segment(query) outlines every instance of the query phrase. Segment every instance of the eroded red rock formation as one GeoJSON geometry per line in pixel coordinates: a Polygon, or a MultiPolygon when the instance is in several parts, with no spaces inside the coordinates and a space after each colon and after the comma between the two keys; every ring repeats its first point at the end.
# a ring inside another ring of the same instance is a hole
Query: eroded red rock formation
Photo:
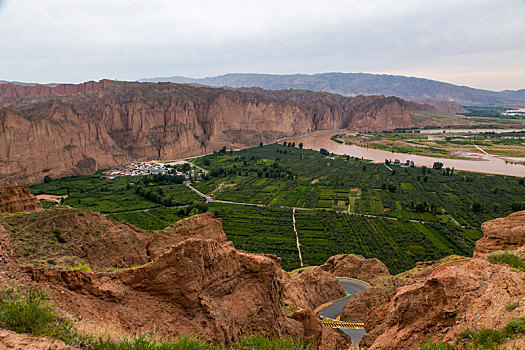
{"type": "Polygon", "coordinates": [[[9,186],[7,187],[0,187],[0,213],[3,212],[13,213],[20,212],[38,210],[42,209],[42,206],[40,202],[35,196],[31,194],[26,186],[9,186]]]}
{"type": "MultiPolygon", "coordinates": [[[[227,241],[220,221],[209,214],[201,214],[181,221],[162,231],[144,231],[126,224],[112,222],[98,214],[70,209],[46,210],[33,220],[25,215],[18,216],[7,228],[10,233],[4,232],[2,239],[12,240],[15,247],[25,231],[27,220],[42,228],[35,231],[38,235],[59,229],[65,245],[72,244],[78,248],[47,250],[47,254],[58,260],[62,256],[81,258],[84,262],[100,267],[94,272],[27,265],[18,266],[18,280],[28,280],[42,288],[52,291],[56,305],[67,315],[82,315],[83,324],[88,330],[91,324],[110,325],[123,333],[132,334],[152,332],[173,336],[181,334],[203,334],[217,344],[230,345],[245,335],[252,333],[303,338],[324,349],[341,348],[347,349],[350,339],[322,326],[309,307],[329,300],[335,292],[328,291],[337,279],[320,269],[287,287],[291,279],[279,264],[280,259],[274,256],[252,254],[235,249],[232,243],[227,241]],[[301,298],[289,301],[285,291],[300,287],[312,290],[297,290],[301,298]],[[301,304],[302,312],[287,316],[285,305],[301,304]],[[103,272],[102,268],[112,264],[125,268],[114,272],[103,272]],[[321,290],[328,292],[314,297],[310,296],[321,290]],[[141,266],[129,268],[138,262],[141,266]]],[[[10,254],[11,262],[23,253],[14,248],[10,254]]]]}

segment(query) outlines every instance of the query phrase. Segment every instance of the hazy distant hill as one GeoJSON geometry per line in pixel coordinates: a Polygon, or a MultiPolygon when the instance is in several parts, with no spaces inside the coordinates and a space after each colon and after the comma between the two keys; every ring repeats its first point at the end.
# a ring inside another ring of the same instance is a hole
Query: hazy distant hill
{"type": "Polygon", "coordinates": [[[478,104],[503,104],[507,105],[518,104],[525,104],[525,89],[516,91],[510,90],[498,92],[472,88],[427,79],[401,76],[360,73],[326,73],[310,75],[303,74],[285,75],[235,73],[212,77],[197,79],[176,76],[172,77],[162,77],[139,80],[145,82],[160,82],[193,83],[212,86],[248,87],[259,87],[265,89],[279,90],[286,89],[304,89],[316,91],[324,91],[346,95],[373,95],[380,94],[388,96],[396,96],[411,100],[433,99],[444,100],[453,100],[463,105],[478,104]]]}

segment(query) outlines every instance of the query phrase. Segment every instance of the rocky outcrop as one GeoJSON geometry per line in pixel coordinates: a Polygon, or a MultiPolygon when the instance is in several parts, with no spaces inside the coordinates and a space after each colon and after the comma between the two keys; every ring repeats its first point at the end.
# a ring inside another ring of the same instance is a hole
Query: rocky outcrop
{"type": "Polygon", "coordinates": [[[82,315],[81,327],[89,332],[95,325],[109,325],[122,334],[157,333],[163,335],[202,334],[217,344],[230,345],[249,333],[259,333],[269,336],[290,336],[305,339],[322,349],[347,348],[350,342],[349,338],[323,328],[309,307],[330,298],[335,278],[322,270],[304,275],[293,284],[297,288],[311,288],[311,291],[299,291],[303,299],[296,303],[304,306],[295,317],[288,317],[285,310],[291,277],[279,265],[279,258],[268,255],[258,255],[236,250],[231,242],[226,240],[220,220],[207,213],[184,219],[161,231],[144,231],[130,225],[111,221],[98,214],[74,209],[56,209],[43,211],[32,217],[27,214],[5,215],[6,230],[0,230],[1,246],[11,264],[0,264],[0,279],[12,278],[14,271],[7,270],[7,266],[16,267],[16,280],[32,283],[52,292],[55,303],[65,315],[82,315]],[[36,242],[46,242],[50,237],[42,238],[43,234],[60,235],[63,241],[38,250],[36,245],[32,256],[19,249],[33,246],[32,241],[18,244],[31,223],[36,242]],[[47,260],[50,256],[57,261],[78,260],[97,268],[94,272],[52,268],[38,260],[39,254],[47,260]],[[32,265],[19,265],[14,262],[22,254],[32,265]],[[109,265],[122,267],[113,272],[101,272],[109,265]],[[324,293],[316,298],[313,294],[324,289],[324,293]]]}
{"type": "Polygon", "coordinates": [[[0,187],[0,213],[5,212],[12,213],[28,211],[41,210],[42,206],[39,200],[35,196],[31,194],[26,186],[10,186],[6,187],[0,187]]]}
{"type": "Polygon", "coordinates": [[[362,340],[361,345],[373,349],[400,349],[415,348],[430,338],[435,340],[454,341],[461,331],[468,329],[501,328],[511,319],[523,313],[523,305],[512,311],[506,309],[507,304],[522,300],[525,296],[524,274],[513,272],[508,266],[492,264],[483,259],[475,259],[462,265],[446,269],[422,282],[410,284],[399,288],[381,304],[369,310],[365,327],[368,333],[362,340]]]}
{"type": "Polygon", "coordinates": [[[351,98],[323,93],[300,91],[235,90],[172,84],[131,83],[102,81],[78,85],[40,86],[0,85],[0,131],[0,183],[14,183],[41,180],[44,176],[57,177],[83,174],[129,162],[134,159],[173,159],[206,153],[224,147],[233,148],[255,145],[261,142],[271,142],[283,136],[290,136],[318,130],[348,128],[379,130],[414,126],[410,113],[410,104],[398,98],[377,96],[351,98]]]}
{"type": "Polygon", "coordinates": [[[344,297],[346,294],[342,286],[335,276],[328,273],[318,267],[314,267],[296,275],[284,274],[284,282],[283,299],[286,305],[312,309],[312,310],[324,303],[344,297]]]}
{"type": "Polygon", "coordinates": [[[115,322],[125,331],[143,333],[157,330],[161,333],[174,335],[179,334],[204,333],[218,344],[231,344],[239,340],[242,335],[252,333],[302,336],[302,327],[285,316],[279,303],[283,285],[279,278],[280,268],[272,259],[235,250],[231,243],[222,243],[211,240],[191,238],[177,244],[152,262],[143,266],[113,273],[90,273],[49,269],[29,268],[28,272],[36,282],[56,290],[59,301],[71,314],[79,314],[93,322],[115,322]]]}
{"type": "Polygon", "coordinates": [[[371,308],[380,305],[387,300],[391,292],[389,288],[382,286],[380,287],[370,288],[357,294],[350,299],[345,306],[340,316],[340,320],[347,322],[369,323],[368,320],[368,313],[371,308]]]}
{"type": "Polygon", "coordinates": [[[514,250],[525,245],[525,211],[521,211],[509,215],[508,217],[500,218],[486,222],[482,225],[483,237],[477,241],[474,254],[476,255],[480,255],[499,250],[514,250]]]}
{"type": "Polygon", "coordinates": [[[389,271],[385,264],[375,258],[367,259],[359,255],[347,254],[343,254],[330,257],[322,267],[320,268],[338,277],[345,277],[356,278],[372,284],[381,276],[390,275],[389,271]]]}
{"type": "Polygon", "coordinates": [[[330,328],[325,328],[320,324],[318,319],[312,311],[311,309],[301,309],[292,314],[291,318],[301,323],[304,330],[304,339],[310,343],[321,349],[332,350],[348,350],[350,345],[347,337],[340,333],[330,328]]]}

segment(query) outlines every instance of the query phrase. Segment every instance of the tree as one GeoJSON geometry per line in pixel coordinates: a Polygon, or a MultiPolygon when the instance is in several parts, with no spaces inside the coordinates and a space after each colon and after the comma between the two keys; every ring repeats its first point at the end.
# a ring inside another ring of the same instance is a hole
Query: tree
{"type": "Polygon", "coordinates": [[[422,203],[418,203],[415,207],[415,210],[418,212],[425,212],[427,209],[426,205],[422,203]]]}
{"type": "Polygon", "coordinates": [[[52,178],[48,176],[45,176],[43,180],[45,182],[43,183],[48,183],[52,181],[52,178]]]}
{"type": "Polygon", "coordinates": [[[483,207],[482,204],[478,203],[479,202],[475,202],[472,204],[472,208],[473,212],[479,213],[483,211],[483,207]]]}
{"type": "Polygon", "coordinates": [[[263,148],[263,142],[260,142],[259,147],[262,148],[263,148]]]}
{"type": "Polygon", "coordinates": [[[443,166],[443,163],[439,162],[434,162],[433,165],[433,169],[438,170],[442,170],[443,166]]]}
{"type": "Polygon", "coordinates": [[[326,149],[322,148],[320,150],[320,154],[323,155],[328,156],[330,154],[326,149]]]}
{"type": "Polygon", "coordinates": [[[302,149],[303,147],[303,143],[299,143],[299,148],[302,149]]]}

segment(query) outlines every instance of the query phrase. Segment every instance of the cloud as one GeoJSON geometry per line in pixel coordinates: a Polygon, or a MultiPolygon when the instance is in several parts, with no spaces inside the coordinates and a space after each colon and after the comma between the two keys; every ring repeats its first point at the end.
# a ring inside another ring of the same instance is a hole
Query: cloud
{"type": "Polygon", "coordinates": [[[6,0],[0,10],[0,44],[3,48],[0,63],[1,79],[48,82],[53,81],[79,81],[104,78],[131,79],[154,76],[179,75],[199,77],[234,72],[310,73],[331,71],[404,72],[439,78],[440,73],[457,84],[464,80],[472,84],[488,88],[522,88],[523,79],[505,79],[505,87],[486,78],[476,81],[476,73],[505,71],[519,73],[525,71],[525,2],[521,0],[501,0],[497,2],[486,0],[407,0],[394,2],[389,0],[323,0],[270,0],[264,1],[212,0],[189,1],[147,0],[6,0]]]}

